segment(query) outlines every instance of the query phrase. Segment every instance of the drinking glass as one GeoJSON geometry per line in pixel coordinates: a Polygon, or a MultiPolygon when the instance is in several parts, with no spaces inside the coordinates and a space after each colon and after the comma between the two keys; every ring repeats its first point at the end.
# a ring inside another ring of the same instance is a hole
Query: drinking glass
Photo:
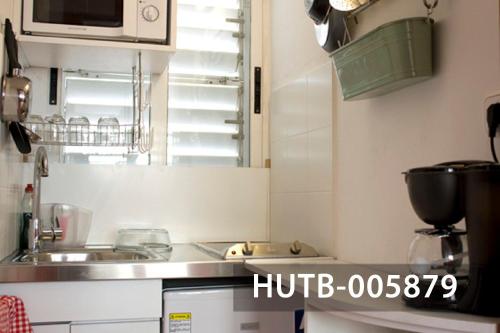
{"type": "Polygon", "coordinates": [[[100,141],[99,143],[106,146],[110,145],[111,146],[119,144],[120,125],[118,119],[115,117],[101,117],[98,121],[98,130],[100,141]]]}
{"type": "Polygon", "coordinates": [[[90,123],[87,117],[79,116],[70,118],[68,123],[69,125],[69,137],[70,143],[76,144],[80,144],[84,145],[89,143],[89,127],[90,123]]]}
{"type": "Polygon", "coordinates": [[[27,127],[33,132],[37,134],[43,140],[41,141],[45,140],[46,132],[45,134],[46,128],[46,123],[42,116],[34,114],[30,114],[27,118],[26,123],[27,123],[27,127]]]}
{"type": "Polygon", "coordinates": [[[46,136],[47,141],[52,141],[58,143],[64,143],[66,140],[66,122],[65,118],[58,114],[54,114],[54,115],[46,117],[45,120],[48,124],[47,126],[48,130],[47,137],[46,136]]]}

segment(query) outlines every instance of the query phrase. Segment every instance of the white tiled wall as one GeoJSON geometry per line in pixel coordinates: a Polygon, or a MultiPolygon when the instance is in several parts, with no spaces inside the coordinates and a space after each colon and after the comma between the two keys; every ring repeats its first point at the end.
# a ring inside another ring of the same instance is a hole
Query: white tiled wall
{"type": "Polygon", "coordinates": [[[329,62],[275,90],[271,99],[271,157],[272,161],[271,176],[271,239],[275,241],[286,241],[297,239],[315,246],[323,254],[331,254],[333,233],[332,226],[332,81],[332,70],[329,62]]]}
{"type": "MultiPolygon", "coordinates": [[[[299,225],[307,215],[298,212],[297,204],[311,213],[309,192],[295,192],[284,184],[291,176],[290,167],[292,160],[288,155],[290,128],[285,115],[292,107],[288,89],[285,85],[313,66],[328,62],[328,55],[315,42],[313,23],[306,15],[301,1],[271,0],[271,34],[272,80],[275,93],[273,97],[273,145],[272,207],[273,216],[272,225],[273,237],[282,237],[286,234],[301,238],[307,237],[321,244],[333,244],[334,255],[343,261],[359,263],[403,263],[407,261],[408,247],[414,236],[413,230],[424,227],[412,209],[401,172],[414,167],[429,165],[445,161],[469,159],[492,159],[489,149],[483,102],[486,97],[498,91],[500,86],[499,0],[485,0],[471,11],[470,0],[442,0],[434,12],[435,25],[434,44],[435,73],[432,79],[387,95],[365,100],[343,102],[335,73],[333,81],[334,87],[332,133],[333,169],[333,222],[319,229],[316,219],[307,220],[306,226],[299,225]],[[331,234],[332,240],[325,243],[320,237],[327,239],[331,234]]],[[[359,23],[352,32],[354,39],[388,22],[424,14],[421,0],[394,1],[382,1],[359,15],[359,23]]],[[[308,117],[308,126],[329,122],[318,117],[308,117]]],[[[307,181],[308,185],[314,187],[322,182],[315,183],[320,171],[310,171],[314,176],[307,181]]],[[[318,97],[309,97],[311,103],[323,101],[318,97]]],[[[316,150],[323,146],[310,143],[316,150]]],[[[322,110],[312,107],[307,112],[322,110]]]]}
{"type": "Polygon", "coordinates": [[[20,212],[20,205],[22,186],[22,171],[23,165],[20,160],[20,155],[12,143],[5,125],[6,124],[0,123],[0,260],[16,250],[18,243],[18,234],[20,218],[18,212],[20,212]]]}
{"type": "MultiPolygon", "coordinates": [[[[49,162],[49,177],[42,180],[42,203],[50,203],[59,202],[72,204],[92,210],[94,214],[88,242],[95,244],[109,244],[115,242],[118,228],[163,228],[168,229],[173,242],[211,241],[242,241],[246,240],[261,241],[268,240],[269,169],[245,168],[199,167],[191,168],[156,166],[141,167],[133,166],[68,165],[49,162]]],[[[33,167],[26,168],[25,181],[32,182],[33,167]]]]}
{"type": "MultiPolygon", "coordinates": [[[[17,151],[11,140],[8,130],[5,123],[0,123],[0,260],[14,251],[17,247],[18,242],[17,238],[19,227],[19,217],[21,194],[22,171],[21,156],[17,151]]],[[[0,19],[3,23],[4,18],[10,14],[10,3],[6,3],[2,2],[0,9],[0,19]]],[[[0,33],[0,73],[3,73],[3,58],[4,54],[3,45],[3,34],[0,33]]]]}

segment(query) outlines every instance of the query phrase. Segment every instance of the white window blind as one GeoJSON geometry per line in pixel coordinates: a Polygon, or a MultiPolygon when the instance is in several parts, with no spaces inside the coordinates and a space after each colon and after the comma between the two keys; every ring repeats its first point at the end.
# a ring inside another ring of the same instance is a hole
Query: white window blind
{"type": "Polygon", "coordinates": [[[179,0],[178,7],[177,52],[170,63],[169,72],[168,135],[167,160],[169,165],[198,165],[249,166],[249,100],[250,8],[250,0],[179,0]]]}

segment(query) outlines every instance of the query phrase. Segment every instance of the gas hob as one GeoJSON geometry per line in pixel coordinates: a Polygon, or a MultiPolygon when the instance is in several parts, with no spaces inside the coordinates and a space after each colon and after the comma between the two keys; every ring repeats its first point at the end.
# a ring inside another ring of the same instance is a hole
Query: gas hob
{"type": "Polygon", "coordinates": [[[197,243],[196,245],[203,250],[224,260],[239,259],[292,258],[299,258],[318,257],[319,255],[313,247],[298,241],[291,243],[257,242],[225,242],[203,243],[197,243]]]}

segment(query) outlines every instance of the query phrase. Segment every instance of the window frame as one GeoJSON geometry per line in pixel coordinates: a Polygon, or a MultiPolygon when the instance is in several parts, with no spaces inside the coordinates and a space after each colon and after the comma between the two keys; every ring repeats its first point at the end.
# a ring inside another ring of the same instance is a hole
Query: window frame
{"type": "MultiPolygon", "coordinates": [[[[263,22],[264,0],[249,0],[251,7],[251,15],[250,61],[250,75],[249,132],[244,134],[250,136],[249,163],[249,168],[262,168],[266,167],[266,160],[269,154],[268,143],[268,124],[269,120],[267,103],[268,99],[267,87],[268,71],[263,67],[264,61],[264,35],[263,22]],[[254,114],[255,100],[255,83],[254,69],[257,67],[263,68],[262,78],[261,97],[261,114],[254,114]]],[[[151,151],[151,165],[167,165],[168,133],[168,107],[169,67],[161,74],[157,74],[151,75],[152,84],[151,99],[151,124],[153,135],[153,143],[151,151]]]]}

